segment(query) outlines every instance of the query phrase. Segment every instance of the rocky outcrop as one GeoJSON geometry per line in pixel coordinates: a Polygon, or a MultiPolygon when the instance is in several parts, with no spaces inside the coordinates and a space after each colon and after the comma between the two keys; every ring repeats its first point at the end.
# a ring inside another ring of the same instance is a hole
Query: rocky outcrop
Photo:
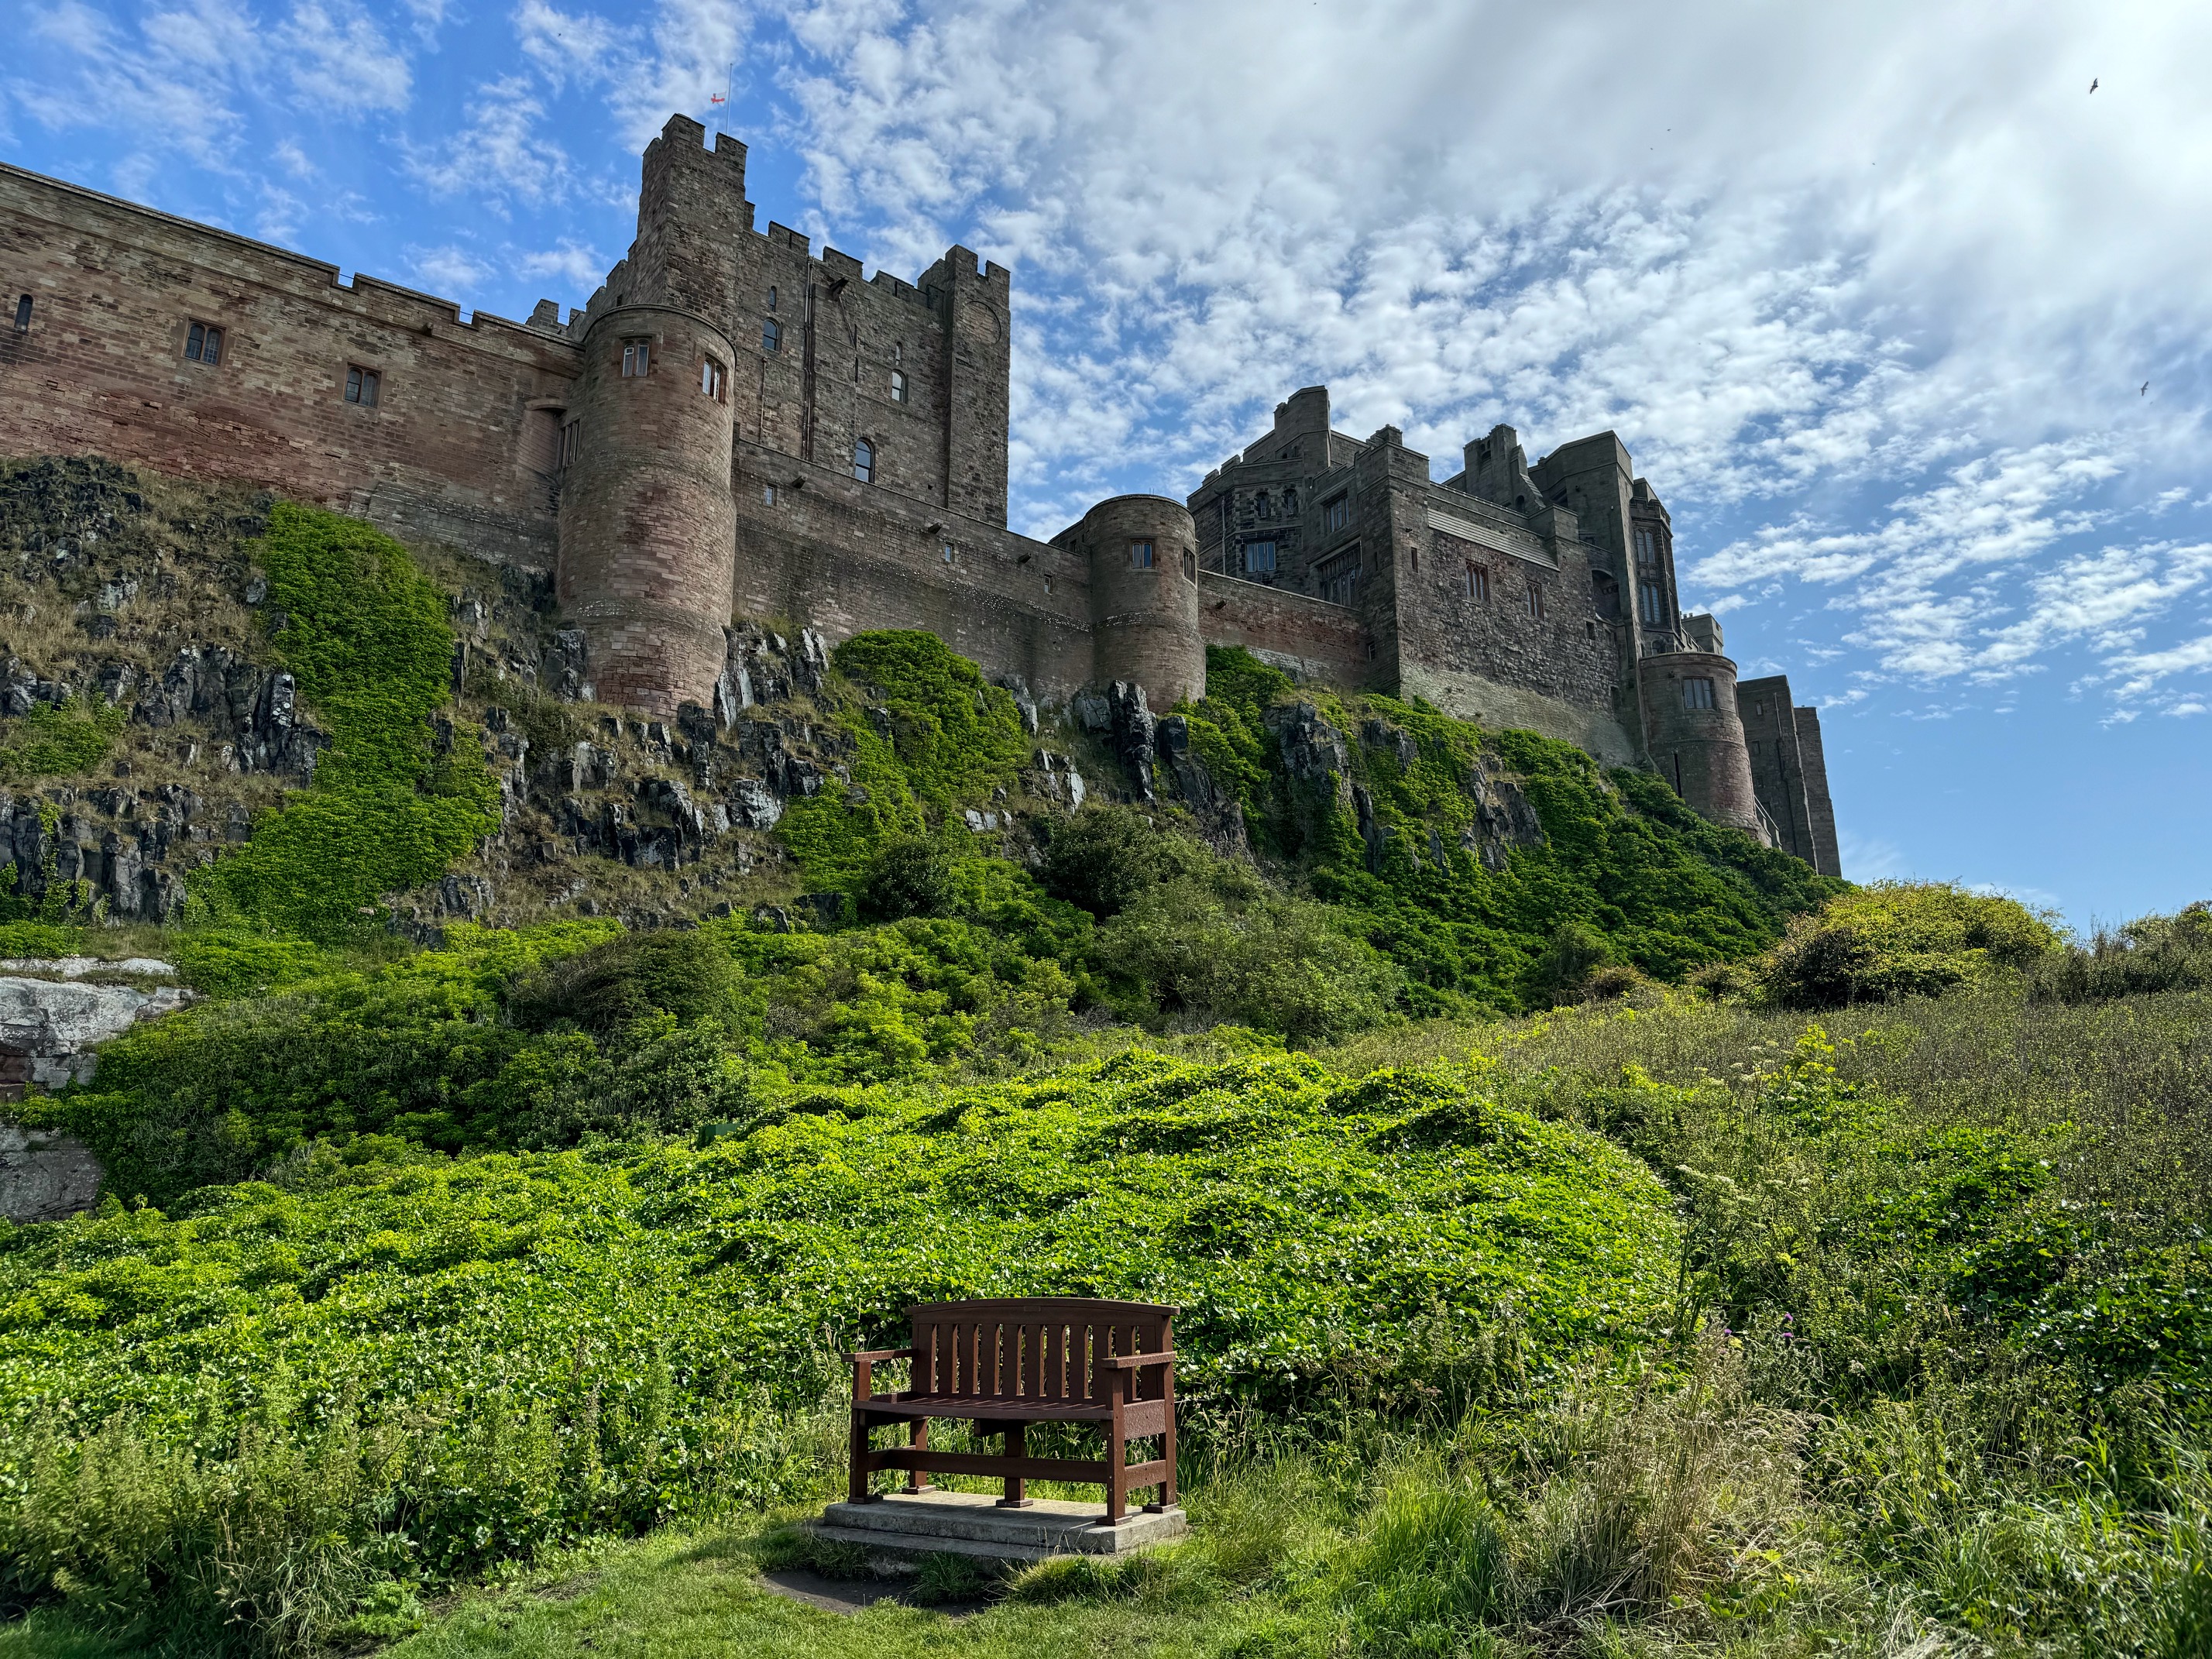
{"type": "Polygon", "coordinates": [[[1157,801],[1153,767],[1157,761],[1157,719],[1147,707],[1146,692],[1139,684],[1116,681],[1110,685],[1107,695],[1111,744],[1126,772],[1133,796],[1148,805],[1157,801]]]}
{"type": "Polygon", "coordinates": [[[1461,848],[1475,854],[1487,868],[1504,870],[1512,847],[1542,845],[1546,839],[1540,816],[1516,780],[1486,754],[1478,752],[1465,786],[1476,807],[1474,820],[1462,834],[1461,848]]]}
{"type": "Polygon", "coordinates": [[[58,1131],[24,1127],[0,1119],[0,1215],[16,1224],[57,1220],[89,1210],[97,1200],[104,1173],[96,1158],[79,1139],[58,1131]]]}
{"type": "Polygon", "coordinates": [[[96,902],[114,919],[160,921],[173,919],[184,903],[185,871],[212,858],[217,847],[243,842],[251,834],[252,815],[241,802],[211,804],[193,789],[173,783],[136,790],[120,781],[85,789],[58,788],[42,795],[0,795],[0,864],[12,864],[17,895],[41,900],[55,884],[84,883],[73,899],[74,908],[96,902]]]}
{"type": "Polygon", "coordinates": [[[1302,847],[1326,842],[1343,817],[1353,808],[1350,755],[1343,734],[1322,718],[1316,704],[1300,702],[1273,706],[1264,711],[1263,724],[1277,742],[1289,781],[1292,823],[1302,847]]]}
{"type": "MultiPolygon", "coordinates": [[[[318,756],[329,740],[301,714],[295,678],[287,671],[263,666],[220,646],[187,646],[178,650],[156,684],[143,688],[130,713],[132,722],[156,730],[193,723],[213,728],[218,742],[215,757],[222,770],[236,773],[274,773],[303,783],[313,779],[318,756]]],[[[127,665],[116,665],[126,676],[127,665]]]]}
{"type": "MultiPolygon", "coordinates": [[[[97,1066],[94,1046],[143,1022],[169,1013],[193,1000],[196,994],[173,985],[147,988],[125,984],[90,983],[79,977],[51,978],[0,975],[0,1098],[21,1098],[27,1085],[52,1090],[70,1082],[89,1083],[97,1066]]],[[[169,964],[139,959],[157,974],[173,975],[169,964]]],[[[18,965],[43,969],[57,965],[38,961],[18,965]]]]}
{"type": "Polygon", "coordinates": [[[1170,714],[1158,720],[1156,734],[1159,758],[1191,814],[1199,834],[1215,852],[1224,857],[1249,858],[1250,851],[1242,803],[1235,790],[1216,777],[1192,745],[1189,722],[1182,714],[1170,714]]]}
{"type": "MultiPolygon", "coordinates": [[[[47,1090],[93,1080],[97,1066],[96,1045],[195,1001],[197,994],[179,986],[87,982],[91,975],[152,979],[173,977],[175,969],[167,963],[141,957],[114,962],[75,957],[0,960],[0,1100],[21,1100],[30,1086],[47,1090]]],[[[0,1214],[16,1224],[57,1219],[88,1209],[98,1198],[102,1176],[99,1163],[86,1146],[66,1133],[0,1121],[0,1214]]]]}

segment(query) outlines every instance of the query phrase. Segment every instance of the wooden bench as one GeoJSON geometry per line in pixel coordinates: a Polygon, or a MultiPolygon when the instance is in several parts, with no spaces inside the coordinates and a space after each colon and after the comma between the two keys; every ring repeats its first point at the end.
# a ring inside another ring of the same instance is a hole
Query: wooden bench
{"type": "Polygon", "coordinates": [[[913,1340],[906,1349],[854,1353],[848,1500],[873,1502],[868,1476],[879,1468],[907,1471],[908,1493],[926,1491],[925,1472],[1005,1479],[1001,1507],[1026,1507],[1025,1481],[1035,1478],[1103,1486],[1109,1525],[1123,1520],[1132,1489],[1160,1488],[1152,1512],[1173,1508],[1176,1497],[1171,1307],[1064,1297],[916,1304],[908,1309],[913,1340]],[[1097,1461],[1028,1456],[1024,1435],[1030,1423],[1096,1423],[1105,1435],[1105,1457],[1097,1461]],[[932,1452],[927,1430],[931,1419],[969,1419],[983,1434],[1004,1433],[1003,1455],[932,1452]],[[909,1387],[889,1394],[873,1392],[872,1367],[902,1358],[912,1362],[909,1387]],[[870,1447],[871,1429],[899,1422],[909,1426],[909,1445],[881,1450],[870,1447]],[[1127,1442],[1158,1437],[1164,1442],[1160,1457],[1133,1465],[1127,1462],[1127,1442]]]}

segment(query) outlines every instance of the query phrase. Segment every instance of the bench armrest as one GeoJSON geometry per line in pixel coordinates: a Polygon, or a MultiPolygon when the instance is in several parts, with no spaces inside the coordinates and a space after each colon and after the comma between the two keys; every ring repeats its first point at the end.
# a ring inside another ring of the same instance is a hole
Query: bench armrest
{"type": "Polygon", "coordinates": [[[915,1350],[908,1347],[896,1350],[865,1352],[848,1353],[846,1357],[848,1361],[856,1364],[866,1363],[871,1364],[915,1358],[915,1350]]]}
{"type": "Polygon", "coordinates": [[[1098,1362],[1109,1370],[1139,1370],[1174,1363],[1178,1356],[1171,1351],[1123,1356],[1109,1356],[1098,1362]]]}

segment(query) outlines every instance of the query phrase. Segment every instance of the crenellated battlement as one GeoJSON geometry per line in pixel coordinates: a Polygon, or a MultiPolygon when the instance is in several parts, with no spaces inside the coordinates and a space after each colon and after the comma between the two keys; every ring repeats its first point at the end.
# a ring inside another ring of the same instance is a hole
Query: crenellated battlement
{"type": "Polygon", "coordinates": [[[1006,528],[1012,274],[957,243],[910,283],[757,212],[745,193],[745,145],[677,116],[641,155],[635,239],[582,307],[541,301],[520,324],[397,284],[0,165],[0,289],[33,301],[26,329],[0,335],[0,453],[103,453],[161,471],[242,479],[367,516],[403,537],[554,573],[565,620],[586,641],[573,678],[603,698],[665,713],[714,703],[732,614],[789,617],[834,641],[861,629],[923,627],[1047,701],[1109,682],[1141,687],[1155,709],[1203,692],[1206,644],[1240,644],[1303,676],[1370,686],[1498,726],[1529,726],[1669,778],[1695,808],[1833,866],[1835,838],[1814,711],[1793,708],[1778,678],[1738,686],[1713,619],[1680,614],[1670,515],[1614,433],[1575,439],[1531,463],[1514,428],[1500,424],[1468,443],[1448,479],[1389,425],[1360,438],[1338,429],[1326,386],[1302,386],[1276,407],[1271,428],[1208,474],[1186,502],[1135,494],[1101,503],[1049,546],[1006,528]]]}

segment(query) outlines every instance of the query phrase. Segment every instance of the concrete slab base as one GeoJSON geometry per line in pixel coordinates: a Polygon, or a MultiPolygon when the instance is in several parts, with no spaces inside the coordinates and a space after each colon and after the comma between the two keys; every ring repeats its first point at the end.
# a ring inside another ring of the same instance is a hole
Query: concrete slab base
{"type": "Polygon", "coordinates": [[[1042,1499],[1023,1509],[1000,1509],[992,1495],[934,1491],[919,1494],[893,1493],[867,1504],[832,1503],[810,1529],[818,1538],[896,1553],[951,1553],[1028,1562],[1072,1554],[1116,1557],[1182,1537],[1188,1532],[1188,1517],[1180,1507],[1157,1512],[1136,1510],[1118,1526],[1106,1526],[1104,1505],[1042,1499]]]}

